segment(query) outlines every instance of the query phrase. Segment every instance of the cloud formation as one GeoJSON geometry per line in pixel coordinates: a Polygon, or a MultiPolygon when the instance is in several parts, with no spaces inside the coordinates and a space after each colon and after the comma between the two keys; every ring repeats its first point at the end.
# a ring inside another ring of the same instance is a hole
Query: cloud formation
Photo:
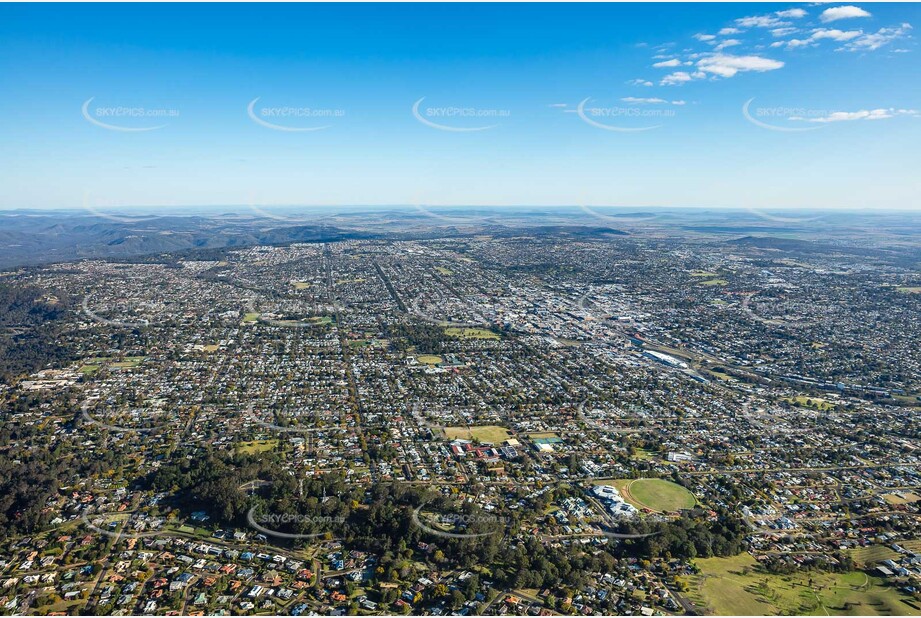
{"type": "Polygon", "coordinates": [[[624,97],[620,101],[636,104],[669,104],[678,106],[686,104],[684,100],[675,100],[669,101],[660,98],[624,97]]]}
{"type": "Polygon", "coordinates": [[[825,116],[809,118],[797,117],[791,117],[790,120],[803,121],[817,123],[827,123],[860,120],[879,120],[892,118],[898,116],[918,116],[918,111],[909,109],[880,108],[871,110],[860,110],[853,112],[833,112],[825,116]]]}
{"type": "Polygon", "coordinates": [[[735,76],[738,72],[765,72],[779,69],[784,66],[784,62],[755,55],[739,56],[727,54],[714,54],[698,61],[697,66],[700,71],[726,78],[735,76]]]}
{"type": "Polygon", "coordinates": [[[824,10],[820,15],[820,20],[824,23],[844,19],[862,17],[871,17],[870,13],[856,6],[850,5],[834,7],[824,10]]]}
{"type": "Polygon", "coordinates": [[[875,33],[868,33],[852,40],[839,49],[846,51],[874,51],[894,41],[907,37],[912,29],[912,26],[908,23],[904,23],[897,27],[882,28],[875,33]]]}
{"type": "Polygon", "coordinates": [[[690,81],[694,78],[687,72],[683,71],[677,71],[666,76],[660,81],[660,85],[679,85],[690,81]]]}

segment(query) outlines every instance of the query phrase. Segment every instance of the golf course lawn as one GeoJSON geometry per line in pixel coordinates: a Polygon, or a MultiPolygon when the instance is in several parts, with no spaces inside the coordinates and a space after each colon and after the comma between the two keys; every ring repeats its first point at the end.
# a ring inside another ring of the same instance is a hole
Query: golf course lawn
{"type": "Polygon", "coordinates": [[[774,575],[763,572],[755,559],[747,552],[731,558],[711,558],[695,560],[701,574],[685,579],[689,587],[687,597],[707,614],[726,615],[921,615],[921,604],[900,593],[896,588],[887,585],[880,579],[856,570],[846,573],[802,572],[789,575],[774,575]]]}

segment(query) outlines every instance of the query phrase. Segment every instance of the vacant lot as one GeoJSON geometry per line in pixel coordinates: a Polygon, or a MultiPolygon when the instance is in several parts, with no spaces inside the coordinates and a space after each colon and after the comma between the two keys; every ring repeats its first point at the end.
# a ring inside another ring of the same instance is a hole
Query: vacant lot
{"type": "Polygon", "coordinates": [[[921,501],[921,496],[914,492],[908,491],[900,491],[886,494],[885,493],[882,497],[890,504],[896,505],[909,504],[916,502],[921,501]]]}
{"type": "Polygon", "coordinates": [[[709,558],[695,561],[702,573],[686,580],[690,587],[689,598],[708,614],[727,615],[921,615],[921,606],[876,578],[859,571],[844,573],[805,572],[788,575],[773,575],[762,571],[756,560],[750,554],[744,553],[731,558],[709,558]]]}
{"type": "Polygon", "coordinates": [[[449,440],[460,439],[472,440],[476,439],[482,442],[496,444],[500,443],[510,438],[508,430],[505,427],[488,425],[468,428],[464,427],[448,427],[444,428],[445,435],[449,440]]]}
{"type": "Polygon", "coordinates": [[[692,508],[697,502],[692,492],[668,480],[648,478],[649,479],[621,480],[615,481],[615,485],[621,493],[625,500],[638,508],[647,508],[653,511],[662,511],[666,512],[692,508]]]}

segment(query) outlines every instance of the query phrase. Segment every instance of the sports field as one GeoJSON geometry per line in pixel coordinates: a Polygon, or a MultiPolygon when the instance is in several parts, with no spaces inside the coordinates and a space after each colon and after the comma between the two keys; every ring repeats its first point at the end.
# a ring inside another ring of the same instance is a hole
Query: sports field
{"type": "Polygon", "coordinates": [[[645,508],[659,512],[668,512],[691,508],[697,503],[693,494],[685,488],[665,479],[645,478],[643,479],[628,479],[614,481],[615,485],[625,500],[640,509],[645,508]]]}
{"type": "Polygon", "coordinates": [[[443,362],[442,357],[435,355],[423,355],[425,354],[416,356],[416,359],[419,363],[431,365],[436,365],[443,362]]]}

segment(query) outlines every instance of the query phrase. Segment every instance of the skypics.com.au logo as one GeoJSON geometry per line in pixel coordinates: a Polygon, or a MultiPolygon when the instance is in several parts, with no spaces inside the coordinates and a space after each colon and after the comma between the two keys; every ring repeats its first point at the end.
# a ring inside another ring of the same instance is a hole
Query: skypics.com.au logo
{"type": "Polygon", "coordinates": [[[412,524],[427,533],[434,536],[451,539],[470,539],[479,538],[501,533],[509,523],[507,518],[487,513],[463,513],[441,512],[431,508],[423,510],[426,505],[424,504],[414,509],[411,519],[412,524]]]}
{"type": "Polygon", "coordinates": [[[91,97],[84,102],[81,109],[83,117],[89,122],[94,125],[107,130],[121,132],[145,132],[165,128],[169,123],[164,120],[179,118],[180,113],[178,109],[168,108],[150,108],[142,106],[126,106],[118,105],[114,106],[92,105],[96,97],[91,97]]]}
{"type": "Polygon", "coordinates": [[[469,106],[432,106],[422,107],[425,96],[415,102],[412,107],[412,113],[416,120],[425,125],[438,130],[450,132],[478,132],[496,128],[500,123],[483,124],[483,121],[506,119],[511,116],[510,110],[493,108],[481,108],[469,106]]]}
{"type": "Polygon", "coordinates": [[[330,128],[331,124],[327,122],[317,125],[317,121],[327,121],[331,119],[340,119],[346,116],[346,110],[339,108],[321,108],[306,106],[261,106],[257,108],[257,104],[262,97],[257,97],[247,104],[247,115],[253,122],[261,126],[272,130],[286,132],[311,132],[330,128]]]}
{"type": "Polygon", "coordinates": [[[332,535],[332,529],[345,523],[345,517],[312,514],[260,512],[260,507],[254,506],[249,509],[246,518],[248,523],[252,528],[265,535],[285,539],[314,539],[332,535]],[[285,530],[306,530],[303,532],[289,532],[285,530]]]}

